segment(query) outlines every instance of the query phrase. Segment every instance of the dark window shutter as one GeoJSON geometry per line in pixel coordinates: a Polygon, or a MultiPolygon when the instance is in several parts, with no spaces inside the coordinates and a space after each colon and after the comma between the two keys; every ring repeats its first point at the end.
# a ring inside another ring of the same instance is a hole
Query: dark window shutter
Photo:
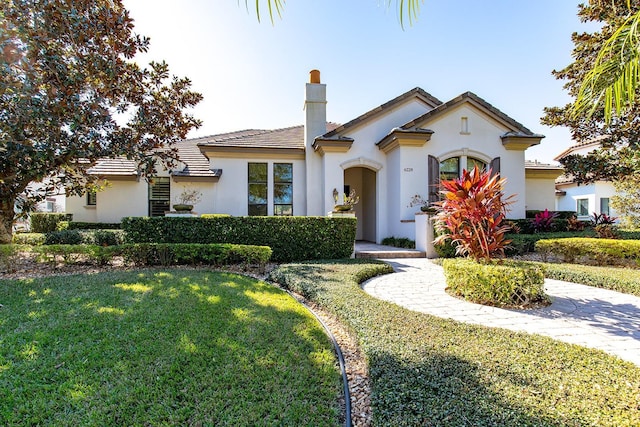
{"type": "Polygon", "coordinates": [[[500,157],[495,157],[497,158],[492,159],[489,166],[492,172],[492,176],[495,175],[500,175],[500,157]]]}
{"type": "Polygon", "coordinates": [[[428,200],[430,205],[436,202],[440,199],[439,193],[440,189],[440,179],[439,162],[437,158],[433,156],[429,155],[428,158],[428,200]]]}

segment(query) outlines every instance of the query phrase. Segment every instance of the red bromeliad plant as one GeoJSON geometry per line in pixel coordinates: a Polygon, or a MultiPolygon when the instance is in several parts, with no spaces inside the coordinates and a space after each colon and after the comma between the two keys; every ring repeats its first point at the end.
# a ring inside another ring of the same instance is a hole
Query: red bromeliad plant
{"type": "Polygon", "coordinates": [[[442,181],[441,183],[444,200],[436,203],[439,212],[436,218],[437,223],[447,230],[449,234],[440,235],[434,242],[439,245],[449,239],[457,246],[456,253],[466,255],[477,261],[487,261],[495,257],[503,257],[505,247],[510,241],[505,239],[505,235],[510,229],[505,220],[506,214],[506,208],[512,201],[513,195],[503,199],[503,186],[505,179],[491,174],[491,170],[482,172],[476,167],[471,171],[464,170],[460,178],[442,181]]]}

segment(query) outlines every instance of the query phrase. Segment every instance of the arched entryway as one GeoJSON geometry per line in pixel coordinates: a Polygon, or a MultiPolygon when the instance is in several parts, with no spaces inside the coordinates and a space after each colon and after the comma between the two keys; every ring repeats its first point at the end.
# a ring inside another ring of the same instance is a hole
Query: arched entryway
{"type": "Polygon", "coordinates": [[[360,197],[360,201],[354,208],[358,221],[357,225],[356,240],[360,240],[376,242],[377,206],[377,194],[376,190],[377,186],[377,174],[374,170],[364,167],[351,167],[344,170],[344,190],[347,195],[350,190],[355,190],[357,195],[360,197]]]}

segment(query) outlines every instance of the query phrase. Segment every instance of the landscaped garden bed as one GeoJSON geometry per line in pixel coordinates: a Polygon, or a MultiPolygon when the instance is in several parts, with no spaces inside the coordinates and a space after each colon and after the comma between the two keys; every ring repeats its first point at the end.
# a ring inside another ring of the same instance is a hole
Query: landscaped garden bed
{"type": "Polygon", "coordinates": [[[460,323],[410,311],[367,295],[358,284],[369,277],[388,271],[389,266],[355,261],[325,263],[319,262],[284,265],[272,272],[271,277],[278,282],[301,293],[333,313],[356,335],[369,364],[374,425],[490,425],[547,426],[570,425],[629,426],[640,425],[638,393],[640,385],[640,368],[599,351],[560,342],[544,337],[460,323]]]}

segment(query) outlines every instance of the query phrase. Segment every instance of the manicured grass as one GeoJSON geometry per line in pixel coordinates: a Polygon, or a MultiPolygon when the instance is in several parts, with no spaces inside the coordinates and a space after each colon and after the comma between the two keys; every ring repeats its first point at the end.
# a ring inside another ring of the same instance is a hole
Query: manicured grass
{"type": "Polygon", "coordinates": [[[551,263],[529,262],[528,263],[539,265],[543,267],[545,271],[545,277],[553,279],[577,283],[612,290],[637,296],[640,296],[640,270],[631,268],[591,266],[565,263],[551,263]]]}
{"type": "Polygon", "coordinates": [[[341,414],[338,400],[341,390],[341,381],[330,342],[316,320],[286,293],[262,282],[234,274],[188,270],[149,270],[16,281],[0,280],[0,425],[109,425],[152,426],[171,425],[339,425],[341,414]]]}
{"type": "Polygon", "coordinates": [[[366,278],[389,271],[389,266],[355,260],[347,262],[285,264],[272,273],[272,279],[303,293],[340,317],[355,333],[368,360],[372,384],[372,401],[374,424],[378,426],[426,425],[431,426],[640,426],[639,396],[640,382],[640,368],[600,351],[560,342],[544,337],[460,323],[410,311],[367,295],[358,284],[366,278]]]}

